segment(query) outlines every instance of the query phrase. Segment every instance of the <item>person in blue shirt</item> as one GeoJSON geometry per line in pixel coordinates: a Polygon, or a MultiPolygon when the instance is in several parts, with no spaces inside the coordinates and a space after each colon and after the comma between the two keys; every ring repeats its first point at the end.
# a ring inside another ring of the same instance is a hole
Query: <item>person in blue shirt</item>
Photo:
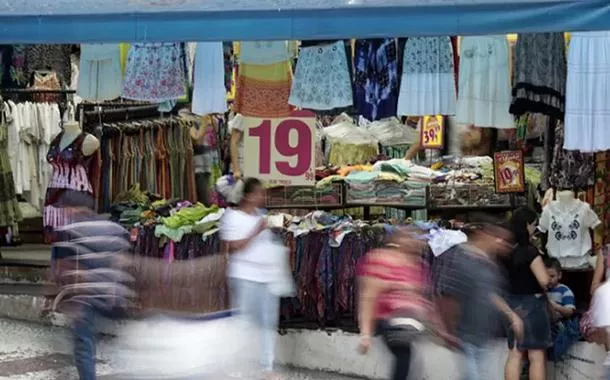
{"type": "Polygon", "coordinates": [[[562,276],[562,270],[560,262],[557,259],[551,258],[545,262],[550,280],[549,287],[547,293],[549,300],[551,309],[553,313],[552,318],[554,322],[571,318],[576,310],[574,294],[570,288],[564,284],[560,283],[562,276]]]}
{"type": "Polygon", "coordinates": [[[560,262],[556,259],[552,258],[548,258],[545,263],[550,281],[547,293],[549,304],[552,338],[553,344],[547,351],[547,355],[550,360],[555,361],[561,360],[568,351],[571,346],[580,339],[580,323],[579,318],[575,313],[576,310],[574,294],[570,288],[560,282],[562,277],[562,270],[560,262]]]}

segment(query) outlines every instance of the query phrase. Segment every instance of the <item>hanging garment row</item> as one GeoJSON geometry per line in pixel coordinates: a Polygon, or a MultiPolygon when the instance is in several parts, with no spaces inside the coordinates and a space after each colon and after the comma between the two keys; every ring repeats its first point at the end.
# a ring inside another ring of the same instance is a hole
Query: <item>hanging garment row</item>
{"type": "Polygon", "coordinates": [[[37,210],[41,212],[44,201],[46,188],[51,178],[52,168],[46,160],[47,153],[51,145],[52,139],[61,132],[61,122],[60,109],[58,103],[36,103],[28,102],[16,103],[11,100],[4,103],[4,109],[7,138],[8,157],[14,180],[14,192],[22,197],[37,210]]]}
{"type": "Polygon", "coordinates": [[[107,211],[118,196],[130,191],[134,185],[145,191],[158,194],[167,199],[180,199],[195,200],[197,196],[194,176],[193,149],[190,133],[190,129],[195,121],[179,117],[168,117],[145,120],[107,124],[103,124],[101,145],[102,175],[99,192],[99,211],[107,211]]]}

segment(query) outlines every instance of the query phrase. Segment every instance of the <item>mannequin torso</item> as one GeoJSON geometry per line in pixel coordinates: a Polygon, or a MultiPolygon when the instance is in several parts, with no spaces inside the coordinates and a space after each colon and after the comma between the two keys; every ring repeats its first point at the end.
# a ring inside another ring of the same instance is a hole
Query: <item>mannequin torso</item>
{"type": "Polygon", "coordinates": [[[558,191],[556,195],[557,202],[557,206],[561,211],[566,212],[568,211],[576,205],[577,201],[574,195],[574,191],[568,190],[566,191],[558,191]]]}
{"type": "MultiPolygon", "coordinates": [[[[77,122],[71,121],[65,123],[63,127],[63,134],[59,143],[59,147],[62,151],[66,148],[80,136],[82,132],[80,126],[77,122]]],[[[82,152],[85,156],[89,156],[99,149],[100,143],[98,139],[91,134],[87,134],[84,139],[82,146],[82,152]]]]}
{"type": "Polygon", "coordinates": [[[548,238],[546,247],[549,255],[559,259],[563,267],[568,268],[582,267],[588,265],[588,258],[593,246],[590,231],[602,223],[588,203],[582,201],[576,197],[572,190],[566,191],[557,191],[556,200],[550,202],[543,209],[538,228],[543,232],[548,232],[548,238]]]}

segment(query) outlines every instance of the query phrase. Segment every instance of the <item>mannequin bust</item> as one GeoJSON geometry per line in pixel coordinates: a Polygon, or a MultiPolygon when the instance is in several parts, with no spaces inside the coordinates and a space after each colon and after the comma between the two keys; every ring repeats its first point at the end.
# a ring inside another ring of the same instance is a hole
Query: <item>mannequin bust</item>
{"type": "Polygon", "coordinates": [[[559,191],[556,193],[556,197],[558,205],[563,211],[567,211],[568,210],[573,206],[575,205],[576,200],[574,192],[571,190],[562,190],[564,191],[559,191]]]}
{"type": "MultiPolygon", "coordinates": [[[[63,134],[59,144],[60,150],[63,150],[71,144],[82,132],[82,130],[78,122],[74,121],[69,121],[63,124],[63,134]]],[[[94,136],[90,134],[86,134],[85,138],[82,145],[82,153],[86,156],[90,156],[99,149],[100,143],[98,139],[94,136]]]]}
{"type": "Polygon", "coordinates": [[[556,200],[548,202],[543,209],[538,228],[542,233],[548,233],[546,248],[549,255],[558,259],[564,268],[579,268],[588,266],[590,254],[593,249],[593,242],[591,238],[591,231],[596,229],[602,223],[589,204],[577,198],[573,190],[560,189],[556,193],[556,200]]]}

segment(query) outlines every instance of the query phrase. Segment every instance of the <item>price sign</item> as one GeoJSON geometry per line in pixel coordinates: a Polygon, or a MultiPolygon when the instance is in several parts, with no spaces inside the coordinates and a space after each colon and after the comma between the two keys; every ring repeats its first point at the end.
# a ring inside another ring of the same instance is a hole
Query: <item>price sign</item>
{"type": "Polygon", "coordinates": [[[315,135],[316,121],[314,113],[306,111],[294,111],[290,117],[269,119],[255,118],[247,118],[244,130],[244,172],[248,175],[256,176],[263,181],[271,185],[298,186],[311,186],[315,184],[315,135]]]}
{"type": "Polygon", "coordinates": [[[520,150],[515,151],[504,151],[494,153],[494,169],[496,192],[499,193],[520,193],[525,191],[524,162],[523,152],[520,150]]]}
{"type": "Polygon", "coordinates": [[[420,131],[421,135],[420,139],[422,148],[425,149],[442,149],[444,144],[444,129],[445,125],[443,116],[438,115],[436,116],[426,116],[422,119],[422,123],[420,131]]]}

